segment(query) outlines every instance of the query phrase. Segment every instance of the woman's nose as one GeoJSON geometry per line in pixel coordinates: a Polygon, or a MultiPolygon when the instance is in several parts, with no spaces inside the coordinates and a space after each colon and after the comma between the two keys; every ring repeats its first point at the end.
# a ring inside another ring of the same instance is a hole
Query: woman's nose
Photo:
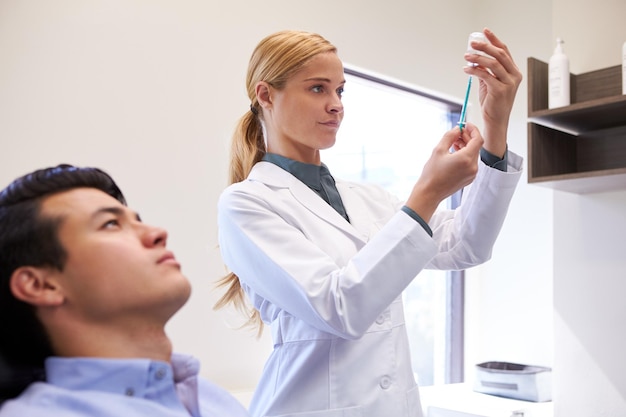
{"type": "Polygon", "coordinates": [[[331,101],[329,105],[329,111],[333,113],[342,113],[343,111],[343,104],[341,100],[341,96],[335,95],[331,101]]]}

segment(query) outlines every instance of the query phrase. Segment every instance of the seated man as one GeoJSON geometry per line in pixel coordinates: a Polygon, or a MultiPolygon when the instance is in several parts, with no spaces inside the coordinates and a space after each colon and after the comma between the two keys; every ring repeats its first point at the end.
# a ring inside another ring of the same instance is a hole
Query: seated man
{"type": "Polygon", "coordinates": [[[11,366],[23,370],[44,370],[42,380],[31,383],[18,397],[4,402],[0,409],[0,417],[79,416],[217,416],[239,417],[248,415],[245,409],[228,393],[198,376],[199,364],[194,358],[172,353],[172,345],[164,330],[165,324],[185,303],[190,295],[190,285],[172,252],[166,248],[167,234],[165,230],[142,223],[138,215],[127,207],[123,195],[113,180],[102,170],[61,165],[54,168],[39,170],[17,179],[0,193],[0,353],[11,366]]]}

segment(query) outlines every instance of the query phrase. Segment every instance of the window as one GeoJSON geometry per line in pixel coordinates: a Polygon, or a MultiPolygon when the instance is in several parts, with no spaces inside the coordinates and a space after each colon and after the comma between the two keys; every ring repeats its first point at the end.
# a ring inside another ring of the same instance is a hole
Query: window
{"type": "MultiPolygon", "coordinates": [[[[408,196],[432,150],[444,133],[458,121],[461,105],[420,92],[416,89],[346,68],[346,85],[343,100],[346,111],[336,144],[330,149],[322,151],[322,159],[329,167],[334,176],[345,180],[375,182],[402,199],[408,196]]],[[[423,270],[404,293],[406,323],[412,354],[412,366],[418,383],[423,386],[462,381],[463,317],[463,273],[423,270]]],[[[443,203],[453,206],[454,202],[452,198],[443,203]]]]}

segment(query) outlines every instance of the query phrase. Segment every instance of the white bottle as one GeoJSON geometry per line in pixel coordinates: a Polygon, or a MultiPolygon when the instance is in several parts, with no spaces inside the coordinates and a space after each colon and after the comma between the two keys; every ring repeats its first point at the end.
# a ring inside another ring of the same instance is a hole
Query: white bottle
{"type": "Polygon", "coordinates": [[[557,37],[557,44],[553,54],[549,60],[548,99],[548,107],[549,109],[570,105],[570,83],[569,60],[567,56],[564,53],[562,48],[563,40],[557,37]]]}
{"type": "Polygon", "coordinates": [[[470,53],[476,54],[488,57],[491,57],[483,51],[479,51],[472,48],[471,43],[473,41],[478,41],[482,42],[489,43],[488,39],[486,37],[483,32],[473,32],[469,35],[467,47],[467,52],[470,53]]]}
{"type": "Polygon", "coordinates": [[[626,40],[623,44],[622,51],[622,94],[626,95],[626,40]]]}

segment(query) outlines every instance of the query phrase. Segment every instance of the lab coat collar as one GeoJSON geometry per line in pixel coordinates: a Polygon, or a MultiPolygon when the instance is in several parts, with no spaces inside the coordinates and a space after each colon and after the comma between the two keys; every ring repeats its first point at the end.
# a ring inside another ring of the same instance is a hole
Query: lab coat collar
{"type": "Polygon", "coordinates": [[[364,243],[369,239],[369,226],[361,211],[353,203],[355,197],[349,187],[344,186],[341,182],[337,181],[337,187],[351,222],[346,221],[337,211],[306,185],[287,171],[270,162],[262,161],[255,164],[248,177],[249,180],[261,182],[272,188],[285,188],[289,189],[294,198],[315,215],[352,236],[364,243]],[[362,228],[358,226],[367,226],[362,228]]]}

